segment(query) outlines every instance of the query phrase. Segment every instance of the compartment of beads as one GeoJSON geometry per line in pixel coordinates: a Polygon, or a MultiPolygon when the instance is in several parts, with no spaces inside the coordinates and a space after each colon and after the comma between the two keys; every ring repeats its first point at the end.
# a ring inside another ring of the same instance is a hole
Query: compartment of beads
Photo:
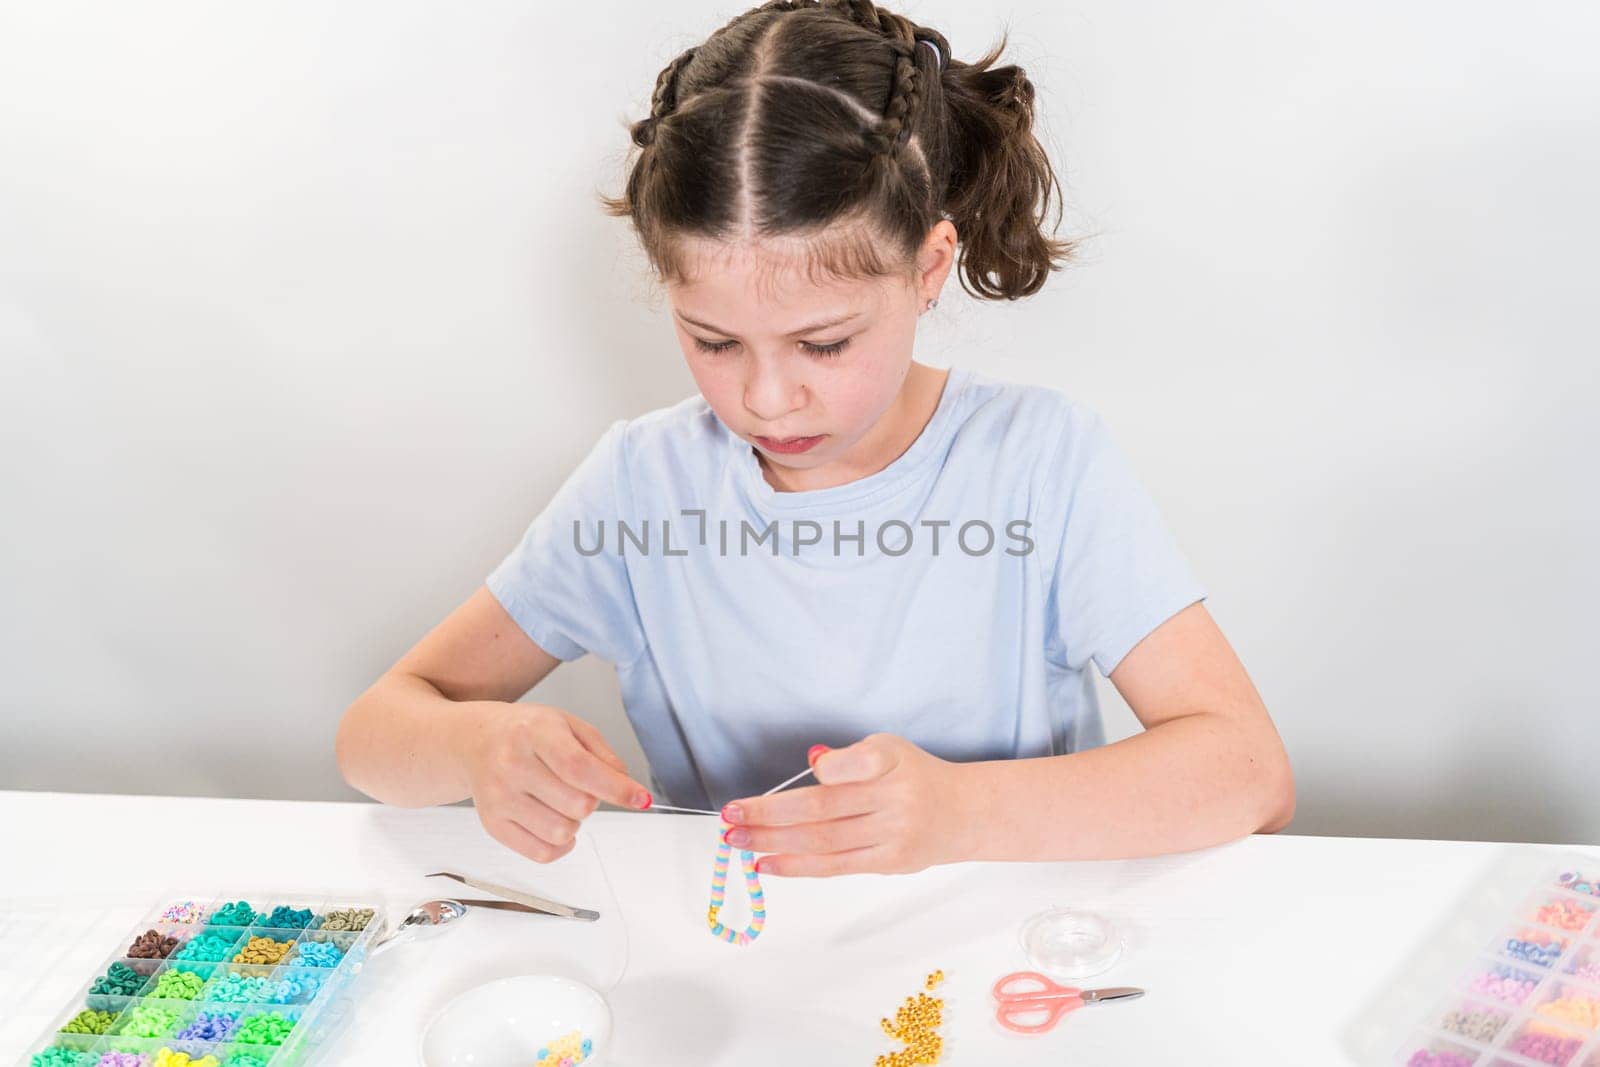
{"type": "Polygon", "coordinates": [[[1504,1046],[1504,1050],[1532,1063],[1549,1065],[1553,1067],[1569,1067],[1578,1057],[1585,1044],[1586,1036],[1581,1032],[1539,1019],[1529,1019],[1514,1028],[1504,1046]]]}
{"type": "Polygon", "coordinates": [[[286,961],[303,934],[303,930],[289,929],[259,928],[253,927],[247,933],[246,938],[235,946],[235,953],[229,959],[231,963],[276,966],[286,961]]]}
{"type": "Polygon", "coordinates": [[[311,928],[321,930],[357,933],[366,929],[376,917],[373,908],[356,903],[328,901],[316,916],[311,928]]]}
{"type": "Polygon", "coordinates": [[[1559,890],[1541,890],[1530,897],[1518,918],[1523,921],[1568,934],[1581,933],[1594,922],[1595,916],[1600,909],[1600,897],[1590,897],[1559,890]]]}
{"type": "Polygon", "coordinates": [[[1588,1031],[1600,1031],[1600,990],[1581,982],[1553,980],[1545,985],[1532,1004],[1532,1015],[1588,1031]]]}
{"type": "Polygon", "coordinates": [[[220,962],[230,959],[247,932],[246,928],[226,926],[208,926],[197,931],[172,953],[167,959],[200,962],[220,962]]]}
{"type": "Polygon", "coordinates": [[[354,933],[338,931],[310,930],[297,942],[286,961],[297,967],[325,969],[336,967],[346,954],[353,948],[360,936],[359,932],[354,933]]]}
{"type": "Polygon", "coordinates": [[[1519,965],[1503,959],[1484,957],[1469,967],[1465,977],[1464,988],[1478,999],[1512,1007],[1520,1007],[1528,1001],[1543,979],[1543,973],[1534,968],[1519,965]]]}
{"type": "Polygon", "coordinates": [[[32,1047],[24,1062],[31,1067],[302,1067],[314,1059],[328,1023],[336,1023],[343,1009],[326,1010],[362,968],[369,943],[385,928],[382,908],[348,894],[339,896],[238,893],[165,900],[112,946],[110,954],[32,1047]]]}
{"type": "Polygon", "coordinates": [[[145,1000],[172,1000],[191,1001],[199,999],[202,991],[217,968],[218,964],[181,960],[169,960],[155,973],[140,993],[145,1000]]]}
{"type": "Polygon", "coordinates": [[[199,930],[193,925],[150,923],[130,940],[122,952],[125,957],[130,958],[164,960],[181,951],[199,930]]]}
{"type": "Polygon", "coordinates": [[[1564,870],[1558,876],[1556,885],[1572,892],[1600,898],[1600,881],[1595,876],[1600,873],[1600,862],[1590,866],[1564,870]]]}
{"type": "Polygon", "coordinates": [[[317,910],[312,904],[321,903],[313,898],[275,898],[270,900],[254,923],[253,933],[268,931],[302,931],[313,924],[317,910]]]}
{"type": "Polygon", "coordinates": [[[1595,941],[1580,943],[1561,968],[1562,973],[1578,980],[1600,988],[1600,938],[1595,941]]]}
{"type": "Polygon", "coordinates": [[[1516,1009],[1491,1001],[1458,995],[1447,998],[1435,1013],[1433,1025],[1440,1033],[1457,1038],[1465,1038],[1484,1046],[1491,1045],[1516,1015],[1516,1009]]]}
{"type": "Polygon", "coordinates": [[[1504,880],[1476,919],[1484,925],[1461,926],[1463,954],[1453,958],[1450,982],[1440,997],[1401,1044],[1388,1062],[1413,1067],[1600,1067],[1600,881],[1600,859],[1566,855],[1564,863],[1535,874],[1531,864],[1504,880]]]}
{"type": "Polygon", "coordinates": [[[220,969],[200,998],[209,1003],[253,1006],[258,1005],[287,1004],[304,1005],[314,1001],[330,978],[328,969],[302,968],[291,963],[277,966],[243,965],[230,965],[220,969]]]}
{"type": "Polygon", "coordinates": [[[1538,926],[1519,924],[1507,928],[1498,935],[1491,947],[1504,957],[1540,968],[1551,968],[1558,962],[1571,944],[1571,936],[1538,926]]]}
{"type": "Polygon", "coordinates": [[[1421,1031],[1410,1038],[1405,1044],[1400,1062],[1410,1067],[1474,1067],[1480,1062],[1481,1050],[1456,1040],[1427,1031],[1421,1031]]]}

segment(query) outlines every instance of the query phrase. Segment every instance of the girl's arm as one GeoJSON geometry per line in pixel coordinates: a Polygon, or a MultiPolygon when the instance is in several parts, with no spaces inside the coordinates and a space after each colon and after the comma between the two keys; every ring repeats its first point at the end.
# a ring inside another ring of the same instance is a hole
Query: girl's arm
{"type": "Polygon", "coordinates": [[[968,859],[1021,860],[1115,859],[1194,850],[1258,832],[1275,832],[1290,823],[1295,805],[1293,776],[1285,748],[1263,702],[1227,640],[1202,604],[1194,604],[1175,615],[1132,649],[1108,676],[1147,730],[1116,743],[1064,756],[960,765],[961,791],[979,818],[961,822],[967,834],[962,850],[968,859]]]}
{"type": "Polygon", "coordinates": [[[1195,603],[1173,616],[1128,652],[1109,676],[1147,730],[1117,743],[1057,757],[965,763],[942,761],[903,738],[882,734],[812,757],[819,785],[736,801],[725,808],[730,844],[770,853],[759,862],[761,872],[797,876],[916,871],[933,864],[970,860],[1077,860],[1127,858],[1192,850],[1287,826],[1294,811],[1294,784],[1286,752],[1254,685],[1203,604],[1195,603]]]}
{"type": "Polygon", "coordinates": [[[515,701],[561,662],[526,635],[484,587],[435,628],[347,709],[336,736],[336,755],[348,783],[383,802],[419,807],[473,797],[480,820],[493,838],[537,862],[551,862],[571,851],[580,822],[603,800],[626,807],[643,808],[651,804],[647,790],[628,776],[625,765],[591,724],[557,707],[515,701]]]}
{"type": "Polygon", "coordinates": [[[478,590],[404,655],[347,709],[336,736],[336,758],[348,783],[380,801],[403,806],[423,806],[460,801],[471,793],[465,772],[465,743],[483,729],[483,711],[476,702],[515,702],[559,665],[560,661],[526,637],[485,587],[478,590]]]}

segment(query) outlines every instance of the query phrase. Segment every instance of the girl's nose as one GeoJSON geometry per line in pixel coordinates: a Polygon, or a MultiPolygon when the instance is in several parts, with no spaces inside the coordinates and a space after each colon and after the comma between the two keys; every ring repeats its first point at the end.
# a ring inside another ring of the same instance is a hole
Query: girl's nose
{"type": "Polygon", "coordinates": [[[765,423],[776,424],[791,412],[802,408],[805,403],[805,388],[803,383],[789,380],[781,370],[774,368],[764,368],[758,364],[752,370],[744,388],[744,403],[748,412],[765,423]]]}

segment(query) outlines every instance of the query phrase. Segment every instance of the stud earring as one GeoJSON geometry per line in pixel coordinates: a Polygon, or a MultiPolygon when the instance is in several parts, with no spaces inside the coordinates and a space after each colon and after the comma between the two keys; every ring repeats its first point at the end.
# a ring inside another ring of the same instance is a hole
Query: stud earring
{"type": "Polygon", "coordinates": [[[930,298],[926,305],[925,310],[932,310],[937,306],[938,300],[937,298],[930,298]]]}

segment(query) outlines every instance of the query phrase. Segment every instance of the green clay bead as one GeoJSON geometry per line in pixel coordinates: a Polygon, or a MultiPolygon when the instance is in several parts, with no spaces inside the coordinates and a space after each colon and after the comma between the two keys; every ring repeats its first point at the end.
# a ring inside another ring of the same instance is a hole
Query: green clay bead
{"type": "Polygon", "coordinates": [[[98,1061],[100,1054],[54,1046],[32,1056],[29,1062],[31,1067],[88,1067],[98,1061]]]}
{"type": "Polygon", "coordinates": [[[118,962],[112,964],[104,975],[96,979],[89,990],[91,994],[101,995],[134,996],[144,984],[148,976],[141,974],[124,964],[118,962]]]}
{"type": "Polygon", "coordinates": [[[81,1012],[60,1028],[61,1032],[99,1035],[105,1033],[116,1019],[118,1013],[89,1009],[81,1012]]]}
{"type": "Polygon", "coordinates": [[[295,1026],[294,1021],[273,1011],[252,1017],[244,1022],[235,1033],[233,1040],[240,1044],[254,1044],[281,1045],[295,1026]]]}
{"type": "Polygon", "coordinates": [[[235,943],[237,937],[208,930],[194,938],[175,952],[171,958],[177,960],[214,962],[224,959],[235,943]]]}
{"type": "Polygon", "coordinates": [[[332,910],[323,917],[320,929],[331,931],[359,931],[364,929],[375,915],[374,909],[368,908],[332,910]]]}
{"type": "Polygon", "coordinates": [[[192,1000],[198,997],[206,981],[199,975],[188,971],[169,970],[160,975],[157,979],[155,987],[148,993],[148,997],[155,999],[171,999],[192,1000]]]}
{"type": "Polygon", "coordinates": [[[213,926],[229,926],[242,927],[250,925],[260,915],[247,901],[240,900],[220,906],[209,918],[208,923],[213,926]]]}
{"type": "Polygon", "coordinates": [[[144,1004],[130,1010],[124,1020],[120,1028],[121,1035],[126,1036],[151,1038],[167,1036],[174,1029],[179,1017],[179,1012],[175,1009],[169,1009],[156,1005],[144,1004]]]}

